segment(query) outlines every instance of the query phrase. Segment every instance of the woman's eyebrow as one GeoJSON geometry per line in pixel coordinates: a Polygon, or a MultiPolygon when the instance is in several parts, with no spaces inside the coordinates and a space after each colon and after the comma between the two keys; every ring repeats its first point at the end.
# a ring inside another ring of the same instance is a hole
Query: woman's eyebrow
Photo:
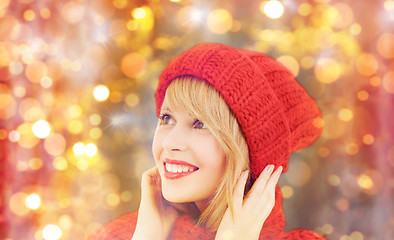
{"type": "Polygon", "coordinates": [[[162,110],[163,111],[167,111],[172,113],[171,109],[167,107],[163,107],[162,110]]]}

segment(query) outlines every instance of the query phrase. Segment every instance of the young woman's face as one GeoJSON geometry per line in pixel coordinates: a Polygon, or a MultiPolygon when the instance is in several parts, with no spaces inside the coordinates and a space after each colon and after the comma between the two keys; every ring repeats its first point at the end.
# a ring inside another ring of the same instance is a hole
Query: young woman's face
{"type": "Polygon", "coordinates": [[[216,138],[206,127],[204,123],[184,112],[174,112],[163,108],[161,113],[153,141],[152,150],[162,181],[162,191],[164,198],[171,202],[194,202],[199,206],[205,206],[208,201],[214,194],[225,171],[226,159],[225,154],[216,138]]]}

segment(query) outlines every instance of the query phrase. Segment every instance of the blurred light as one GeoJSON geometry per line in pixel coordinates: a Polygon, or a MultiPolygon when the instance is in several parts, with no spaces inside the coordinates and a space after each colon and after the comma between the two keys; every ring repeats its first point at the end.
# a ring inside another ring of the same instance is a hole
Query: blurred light
{"type": "Polygon", "coordinates": [[[360,90],[357,95],[357,97],[360,101],[364,101],[368,100],[369,96],[368,92],[364,90],[360,90]]]}
{"type": "Polygon", "coordinates": [[[45,88],[50,88],[52,86],[53,82],[51,78],[46,76],[42,78],[40,82],[41,82],[41,86],[45,88]]]}
{"type": "Polygon", "coordinates": [[[77,118],[81,116],[82,115],[82,111],[83,111],[80,105],[77,105],[75,104],[68,107],[68,115],[72,118],[77,118]]]}
{"type": "Polygon", "coordinates": [[[107,86],[103,85],[99,85],[95,87],[93,91],[94,98],[98,101],[105,101],[109,96],[110,92],[107,86]]]}
{"type": "Polygon", "coordinates": [[[326,83],[328,84],[337,81],[340,76],[342,71],[341,66],[337,61],[331,58],[323,58],[318,60],[317,64],[315,67],[314,71],[317,78],[320,82],[326,83]]]}
{"type": "Polygon", "coordinates": [[[337,175],[333,174],[332,174],[328,176],[328,183],[332,186],[336,186],[340,185],[341,181],[339,177],[337,175]]]}
{"type": "Polygon", "coordinates": [[[293,196],[294,192],[293,188],[290,186],[283,186],[281,189],[282,194],[283,198],[291,198],[293,196]]]}
{"type": "Polygon", "coordinates": [[[311,5],[312,4],[307,3],[303,3],[299,5],[298,9],[298,13],[302,16],[306,16],[310,14],[312,12],[313,8],[311,5]]]}
{"type": "Polygon", "coordinates": [[[362,233],[358,231],[355,231],[350,234],[351,240],[363,240],[364,238],[363,234],[362,233]]]}
{"type": "Polygon", "coordinates": [[[287,67],[294,76],[297,76],[299,72],[299,65],[297,61],[294,57],[285,55],[287,56],[282,56],[276,59],[280,62],[287,67]]]}
{"type": "Polygon", "coordinates": [[[369,145],[373,144],[374,140],[374,138],[371,134],[367,134],[363,136],[363,143],[369,145]]]}
{"type": "Polygon", "coordinates": [[[45,226],[42,232],[42,235],[45,240],[57,240],[61,238],[63,233],[62,232],[62,231],[57,225],[49,224],[45,226]]]}
{"type": "Polygon", "coordinates": [[[12,62],[9,66],[9,71],[14,75],[18,75],[22,73],[24,69],[22,64],[19,62],[12,62]]]}
{"type": "Polygon", "coordinates": [[[26,93],[26,89],[22,86],[14,86],[13,88],[13,92],[16,97],[20,98],[24,97],[26,93]]]}
{"type": "Polygon", "coordinates": [[[14,131],[9,132],[9,139],[11,142],[15,142],[19,141],[20,137],[20,136],[19,132],[18,132],[14,130],[14,131]]]}
{"type": "Polygon", "coordinates": [[[43,19],[49,19],[51,17],[51,13],[50,9],[46,8],[42,8],[40,11],[40,14],[43,19]]]}
{"type": "Polygon", "coordinates": [[[340,3],[337,3],[333,4],[333,8],[335,9],[337,13],[334,22],[335,22],[334,26],[338,28],[342,28],[342,29],[346,28],[352,24],[353,22],[354,14],[352,8],[346,3],[338,2],[340,3]]]}
{"type": "Polygon", "coordinates": [[[95,156],[97,153],[97,148],[95,144],[91,143],[90,143],[86,145],[84,149],[85,154],[91,157],[95,156]]]}
{"type": "Polygon", "coordinates": [[[89,120],[92,125],[96,125],[96,126],[100,124],[101,122],[101,116],[98,114],[92,114],[91,116],[90,114],[89,120]]]}
{"type": "Polygon", "coordinates": [[[89,165],[88,161],[84,159],[79,159],[77,163],[77,168],[82,171],[84,171],[88,169],[89,165]]]}
{"type": "Polygon", "coordinates": [[[35,18],[35,12],[33,10],[29,9],[25,11],[23,15],[24,15],[24,19],[27,21],[33,21],[35,18]]]}
{"type": "Polygon", "coordinates": [[[170,2],[174,2],[178,3],[182,1],[180,0],[169,0],[170,2]]]}
{"type": "Polygon", "coordinates": [[[85,150],[85,145],[81,142],[77,142],[79,143],[74,144],[73,149],[74,154],[79,155],[80,155],[84,154],[85,150]]]}
{"type": "Polygon", "coordinates": [[[66,229],[67,230],[71,229],[73,222],[70,216],[67,215],[63,215],[59,217],[59,225],[60,225],[62,229],[66,229]]]}
{"type": "Polygon", "coordinates": [[[83,131],[84,127],[83,123],[79,120],[71,120],[73,121],[69,122],[68,127],[68,131],[71,133],[76,135],[77,134],[81,133],[83,131]]]}
{"type": "Polygon", "coordinates": [[[207,25],[210,31],[217,34],[223,34],[227,32],[231,29],[233,18],[232,20],[232,16],[227,10],[223,9],[217,9],[211,12],[210,12],[207,18],[207,25]]]}
{"type": "Polygon", "coordinates": [[[38,120],[40,121],[35,122],[32,127],[32,130],[35,136],[42,139],[48,137],[51,131],[51,127],[49,123],[47,121],[43,120],[38,120]]]}
{"type": "Polygon", "coordinates": [[[360,34],[362,30],[362,26],[360,24],[356,23],[355,23],[351,25],[350,29],[350,33],[353,35],[358,35],[360,34]]]}
{"type": "Polygon", "coordinates": [[[60,170],[61,171],[67,169],[68,165],[68,164],[65,158],[61,157],[58,157],[53,160],[53,165],[56,170],[60,170]]]}
{"type": "MultiPolygon", "coordinates": [[[[383,78],[383,84],[382,84],[384,89],[389,93],[394,94],[394,71],[392,71],[387,73],[386,73],[383,78]]],[[[394,51],[394,48],[393,49],[394,51]]]]}
{"type": "Polygon", "coordinates": [[[389,59],[394,58],[394,34],[392,33],[384,33],[378,38],[377,43],[377,49],[380,55],[384,57],[389,59]]]}
{"type": "Polygon", "coordinates": [[[13,213],[17,215],[22,216],[28,213],[29,213],[29,209],[26,206],[25,201],[28,195],[27,194],[22,192],[19,192],[12,195],[9,200],[9,207],[13,213]]]}
{"type": "Polygon", "coordinates": [[[28,163],[29,167],[33,170],[37,170],[41,168],[43,164],[42,160],[39,158],[34,158],[30,159],[28,163]]]}
{"type": "Polygon", "coordinates": [[[194,12],[193,10],[191,14],[190,18],[191,16],[191,21],[196,22],[201,22],[202,18],[202,14],[199,10],[195,9],[194,8],[194,12]]]}
{"type": "Polygon", "coordinates": [[[266,14],[269,18],[274,19],[280,18],[283,14],[284,12],[284,8],[281,2],[280,2],[276,0],[269,0],[271,1],[266,1],[261,3],[260,8],[261,11],[266,14]]]}
{"type": "Polygon", "coordinates": [[[357,181],[360,187],[361,187],[368,190],[369,188],[370,190],[373,186],[374,185],[372,179],[368,176],[363,174],[358,177],[358,181],[357,181]]]}
{"type": "Polygon", "coordinates": [[[75,24],[81,21],[83,18],[85,14],[85,6],[83,6],[83,2],[75,1],[68,1],[61,9],[61,14],[64,20],[69,23],[74,24],[75,24]]]}
{"type": "Polygon", "coordinates": [[[125,99],[126,104],[130,107],[134,107],[138,105],[140,101],[139,98],[139,96],[133,93],[131,93],[127,95],[125,99]]]}
{"type": "Polygon", "coordinates": [[[120,200],[119,195],[114,193],[112,193],[108,195],[106,199],[107,204],[110,206],[117,206],[119,204],[120,200]]]}
{"type": "Polygon", "coordinates": [[[60,200],[59,205],[61,208],[66,208],[70,206],[71,204],[71,200],[68,198],[64,198],[60,200]]]}
{"type": "Polygon", "coordinates": [[[325,224],[322,226],[324,234],[329,235],[333,233],[334,227],[330,224],[325,224]]]}
{"type": "Polygon", "coordinates": [[[92,128],[89,132],[89,136],[93,139],[98,139],[102,137],[102,130],[100,128],[96,127],[92,128]]]}
{"type": "Polygon", "coordinates": [[[313,57],[309,56],[306,56],[302,58],[301,61],[301,67],[305,69],[308,69],[312,68],[315,62],[315,59],[313,57]]]}
{"type": "Polygon", "coordinates": [[[33,61],[33,62],[27,65],[25,73],[27,79],[34,83],[40,83],[42,78],[46,77],[48,73],[48,69],[45,63],[40,61],[33,61]]]}
{"type": "MultiPolygon", "coordinates": [[[[189,32],[198,27],[201,22],[202,22],[203,14],[202,10],[196,8],[192,6],[185,6],[178,11],[176,15],[176,24],[179,30],[186,32],[189,32]]],[[[166,38],[161,38],[162,40],[161,42],[167,43],[167,45],[171,44],[170,42],[166,42],[162,41],[166,38]]]]}
{"type": "Polygon", "coordinates": [[[377,76],[373,76],[375,77],[370,78],[370,84],[375,87],[377,87],[381,85],[381,79],[377,76]]]}
{"type": "Polygon", "coordinates": [[[378,66],[378,62],[373,54],[362,54],[357,58],[356,67],[359,73],[364,76],[370,76],[377,72],[378,66]]]}
{"type": "Polygon", "coordinates": [[[139,25],[137,21],[133,20],[130,20],[128,21],[126,26],[129,31],[136,31],[138,29],[139,25]]]}
{"type": "Polygon", "coordinates": [[[392,0],[386,0],[384,3],[384,8],[387,12],[388,11],[394,10],[394,1],[392,0]]]}
{"type": "Polygon", "coordinates": [[[359,151],[359,146],[355,143],[350,143],[346,145],[345,149],[347,154],[352,155],[354,155],[358,153],[359,151]]]}
{"type": "Polygon", "coordinates": [[[127,76],[131,78],[136,78],[141,76],[145,71],[147,67],[147,61],[144,56],[138,53],[130,53],[128,54],[122,58],[121,65],[121,69],[123,73],[127,76]]]}
{"type": "Polygon", "coordinates": [[[132,16],[136,19],[142,19],[146,17],[147,15],[147,13],[145,9],[143,8],[136,8],[132,10],[132,16]]]}
{"type": "Polygon", "coordinates": [[[319,156],[323,158],[325,158],[329,156],[330,154],[330,150],[326,147],[321,147],[320,149],[319,147],[318,154],[319,156]]]}
{"type": "Polygon", "coordinates": [[[347,199],[343,198],[340,199],[336,201],[336,205],[337,209],[341,211],[345,211],[348,210],[349,206],[349,201],[347,199]]]}
{"type": "Polygon", "coordinates": [[[123,191],[120,196],[121,200],[125,202],[127,202],[131,200],[132,198],[132,193],[129,191],[123,191]]]}
{"type": "Polygon", "coordinates": [[[25,201],[26,206],[30,209],[35,210],[39,208],[41,204],[41,200],[40,196],[35,193],[33,193],[28,196],[27,197],[25,201]]]}
{"type": "Polygon", "coordinates": [[[128,1],[126,0],[113,0],[113,3],[114,7],[119,8],[117,9],[122,9],[126,7],[128,5],[128,1]]]}
{"type": "Polygon", "coordinates": [[[50,135],[45,139],[44,146],[45,150],[51,155],[54,156],[58,156],[62,154],[65,150],[66,146],[66,139],[60,134],[55,133],[50,135]]]}
{"type": "Polygon", "coordinates": [[[353,113],[350,109],[346,108],[344,108],[340,110],[338,114],[339,119],[340,119],[345,122],[348,122],[353,119],[353,113]]]}

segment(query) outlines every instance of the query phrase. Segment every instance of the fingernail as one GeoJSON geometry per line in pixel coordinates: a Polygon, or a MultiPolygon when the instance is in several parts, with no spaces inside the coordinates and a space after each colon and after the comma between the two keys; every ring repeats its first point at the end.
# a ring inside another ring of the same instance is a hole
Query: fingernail
{"type": "Polygon", "coordinates": [[[248,176],[250,171],[248,170],[247,170],[243,172],[243,176],[242,176],[245,180],[248,176]]]}
{"type": "Polygon", "coordinates": [[[275,173],[275,174],[280,175],[283,169],[283,167],[281,166],[279,166],[275,173]]]}
{"type": "Polygon", "coordinates": [[[274,168],[274,165],[268,165],[267,168],[267,173],[271,174],[274,168]]]}

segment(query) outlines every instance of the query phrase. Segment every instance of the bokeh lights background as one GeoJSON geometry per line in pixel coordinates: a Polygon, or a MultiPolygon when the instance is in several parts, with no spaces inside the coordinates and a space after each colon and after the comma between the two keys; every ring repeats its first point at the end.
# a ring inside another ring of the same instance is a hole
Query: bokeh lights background
{"type": "Polygon", "coordinates": [[[320,123],[324,128],[322,135],[311,147],[292,155],[289,171],[280,179],[288,230],[297,227],[312,229],[329,239],[352,240],[394,239],[394,0],[365,1],[355,0],[291,0],[275,1],[253,0],[248,1],[134,0],[60,0],[0,0],[0,239],[12,240],[21,239],[82,239],[108,221],[123,213],[137,209],[139,203],[141,174],[154,164],[151,154],[151,144],[156,121],[153,95],[159,74],[170,60],[182,51],[200,42],[219,42],[266,53],[278,59],[288,67],[317,101],[322,110],[323,119],[320,123]]]}

